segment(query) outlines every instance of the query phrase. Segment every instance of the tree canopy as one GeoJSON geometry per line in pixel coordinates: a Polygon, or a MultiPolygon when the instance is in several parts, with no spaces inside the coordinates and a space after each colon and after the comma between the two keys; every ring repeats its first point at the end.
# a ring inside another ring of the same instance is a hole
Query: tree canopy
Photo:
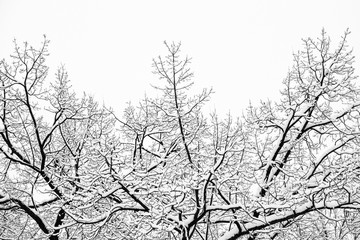
{"type": "Polygon", "coordinates": [[[347,44],[348,30],[344,34],[337,46],[332,45],[329,37],[323,29],[319,38],[303,39],[303,49],[294,54],[293,65],[284,80],[280,101],[264,101],[257,105],[250,105],[241,117],[228,116],[221,118],[214,113],[205,116],[203,106],[211,98],[212,90],[204,90],[195,96],[188,93],[195,79],[190,67],[191,59],[180,55],[181,44],[165,43],[168,54],[153,59],[154,74],[159,80],[152,85],[163,95],[156,98],[146,97],[136,105],[129,105],[121,116],[86,95],[80,97],[72,91],[65,67],[58,68],[55,82],[47,82],[49,68],[46,64],[49,42],[45,37],[41,49],[36,49],[25,43],[19,47],[15,41],[15,49],[9,61],[1,60],[0,68],[0,239],[192,239],[196,240],[265,239],[356,239],[360,238],[359,205],[360,92],[353,66],[354,57],[347,44]]]}

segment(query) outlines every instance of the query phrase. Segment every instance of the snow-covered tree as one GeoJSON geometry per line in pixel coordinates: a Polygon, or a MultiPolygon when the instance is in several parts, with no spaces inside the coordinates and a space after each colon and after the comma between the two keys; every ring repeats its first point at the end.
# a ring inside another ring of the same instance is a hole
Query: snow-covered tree
{"type": "Polygon", "coordinates": [[[2,86],[0,125],[1,147],[0,172],[0,236],[4,238],[71,239],[219,239],[357,239],[360,235],[359,209],[360,165],[359,161],[360,107],[359,90],[352,65],[354,58],[347,44],[347,30],[337,46],[332,46],[329,38],[323,30],[319,39],[303,39],[304,49],[294,55],[294,64],[285,78],[280,100],[261,102],[258,106],[250,105],[240,119],[230,116],[220,119],[215,113],[205,116],[201,108],[210,99],[211,89],[191,96],[190,89],[194,82],[190,66],[191,59],[181,57],[179,44],[165,44],[168,54],[153,60],[154,73],[160,80],[153,84],[162,96],[155,98],[147,97],[137,105],[129,105],[121,116],[97,104],[93,99],[86,96],[79,98],[72,92],[64,68],[58,70],[55,82],[47,85],[45,79],[48,69],[44,63],[48,44],[46,40],[39,51],[25,45],[25,49],[16,48],[12,63],[1,62],[0,74],[2,86]]]}
{"type": "MultiPolygon", "coordinates": [[[[250,106],[244,119],[247,135],[245,158],[254,166],[253,177],[247,176],[241,181],[251,181],[258,186],[252,195],[257,197],[249,201],[244,197],[237,215],[246,214],[242,219],[243,223],[232,227],[219,239],[236,239],[241,236],[247,236],[251,239],[320,239],[345,239],[351,235],[358,236],[358,223],[356,219],[359,207],[359,144],[359,86],[354,82],[357,78],[354,74],[352,50],[348,50],[346,39],[350,31],[346,31],[338,46],[331,46],[329,38],[323,30],[321,37],[315,40],[309,38],[304,40],[304,50],[294,54],[294,64],[284,81],[284,88],[281,92],[283,98],[278,102],[262,102],[259,107],[250,106]]],[[[231,222],[237,221],[231,216],[231,222]]],[[[246,192],[246,187],[241,191],[246,192]]]]}
{"type": "MultiPolygon", "coordinates": [[[[99,106],[91,97],[84,96],[79,98],[71,91],[67,74],[62,66],[57,72],[55,81],[49,84],[45,82],[48,71],[45,61],[48,54],[48,40],[45,39],[39,51],[25,44],[23,49],[15,45],[15,51],[11,58],[11,65],[3,60],[0,67],[1,91],[0,117],[2,125],[0,136],[0,235],[2,239],[78,239],[97,238],[98,235],[111,236],[111,224],[107,224],[114,214],[120,211],[148,211],[147,207],[136,197],[127,188],[112,172],[122,167],[112,161],[121,150],[119,146],[120,142],[114,131],[115,120],[108,110],[99,106]]],[[[128,219],[124,218],[118,224],[128,219]]]]}
{"type": "MultiPolygon", "coordinates": [[[[356,232],[359,183],[358,177],[360,166],[358,161],[359,139],[359,90],[354,81],[353,57],[346,44],[347,31],[337,47],[331,48],[329,38],[323,30],[320,38],[315,40],[309,39],[304,40],[304,50],[294,54],[294,65],[285,79],[281,100],[277,102],[262,102],[259,107],[249,106],[243,118],[234,120],[230,115],[222,121],[214,114],[207,119],[201,114],[201,107],[208,97],[208,91],[192,98],[186,95],[192,83],[188,58],[180,60],[179,45],[167,45],[169,56],[154,60],[155,72],[164,83],[158,88],[165,95],[157,100],[145,99],[138,108],[129,107],[126,112],[126,120],[122,125],[132,133],[134,159],[141,168],[154,174],[153,185],[156,190],[156,198],[166,199],[165,205],[160,203],[157,224],[151,232],[168,232],[170,239],[237,239],[242,237],[246,239],[296,239],[325,236],[334,239],[349,237],[356,232]],[[319,224],[311,225],[312,220],[319,224]]],[[[164,238],[166,234],[153,236],[152,238],[164,238]]]]}

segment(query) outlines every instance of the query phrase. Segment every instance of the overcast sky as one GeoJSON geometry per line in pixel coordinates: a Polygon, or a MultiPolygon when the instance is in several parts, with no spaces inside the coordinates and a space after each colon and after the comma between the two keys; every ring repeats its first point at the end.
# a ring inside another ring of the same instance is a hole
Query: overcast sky
{"type": "MultiPolygon", "coordinates": [[[[196,89],[213,87],[215,93],[206,108],[216,108],[221,114],[230,111],[238,116],[250,101],[256,102],[260,99],[276,98],[283,80],[292,64],[292,53],[302,48],[301,38],[318,37],[323,27],[336,43],[348,27],[352,33],[349,38],[349,45],[353,47],[355,56],[360,59],[360,1],[303,0],[299,1],[280,0],[246,1],[189,1],[153,0],[135,1],[47,0],[42,1],[34,0],[0,0],[0,58],[6,58],[14,50],[12,41],[15,37],[19,43],[26,41],[35,46],[39,46],[44,33],[51,42],[49,64],[52,70],[48,80],[54,79],[54,72],[60,64],[65,64],[74,88],[80,94],[84,91],[91,94],[120,113],[127,101],[138,102],[146,92],[150,95],[154,94],[150,84],[158,82],[152,71],[151,64],[153,58],[165,52],[163,41],[182,41],[182,53],[192,58],[192,68],[195,74],[196,89]]],[[[359,74],[359,59],[354,65],[359,74]]]]}

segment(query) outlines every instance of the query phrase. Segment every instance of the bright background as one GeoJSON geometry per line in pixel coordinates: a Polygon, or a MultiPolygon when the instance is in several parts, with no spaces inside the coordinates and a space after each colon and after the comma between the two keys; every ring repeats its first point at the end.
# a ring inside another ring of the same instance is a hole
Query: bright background
{"type": "MultiPolygon", "coordinates": [[[[39,46],[44,33],[51,40],[49,64],[51,68],[49,80],[54,79],[54,72],[60,64],[64,64],[68,71],[74,89],[81,95],[83,91],[95,96],[96,99],[115,109],[120,116],[126,102],[131,101],[136,104],[146,93],[151,96],[155,94],[150,84],[158,83],[156,77],[152,73],[152,58],[165,53],[164,41],[182,41],[182,53],[193,58],[192,66],[195,76],[195,90],[212,87],[215,91],[211,102],[207,104],[205,111],[216,108],[221,115],[230,111],[235,115],[240,115],[250,101],[256,103],[261,99],[277,99],[281,84],[292,64],[292,53],[302,48],[301,38],[320,36],[321,29],[325,28],[336,46],[340,37],[348,27],[352,32],[349,39],[349,45],[353,47],[355,56],[360,57],[360,1],[309,0],[293,1],[286,0],[210,1],[191,0],[187,1],[159,0],[130,1],[56,0],[0,0],[0,58],[7,58],[12,53],[14,37],[20,43],[27,41],[34,46],[39,46]]],[[[358,74],[360,68],[358,60],[355,66],[358,74]]]]}

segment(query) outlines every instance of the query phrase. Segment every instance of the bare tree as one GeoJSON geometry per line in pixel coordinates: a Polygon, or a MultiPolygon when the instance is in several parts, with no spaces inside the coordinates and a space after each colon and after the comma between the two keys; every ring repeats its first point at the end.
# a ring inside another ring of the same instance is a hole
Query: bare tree
{"type": "Polygon", "coordinates": [[[200,113],[200,107],[207,98],[206,92],[193,98],[185,97],[184,92],[191,84],[184,81],[192,76],[187,67],[189,62],[187,58],[180,60],[179,53],[179,45],[167,45],[169,54],[165,59],[159,58],[154,61],[155,72],[164,83],[166,87],[156,87],[165,94],[162,99],[152,100],[146,99],[137,110],[129,107],[124,127],[132,131],[134,163],[143,164],[144,170],[161,176],[165,174],[166,181],[157,177],[153,182],[160,199],[167,199],[165,206],[160,203],[161,212],[157,227],[153,225],[153,232],[165,225],[172,225],[169,239],[237,239],[243,237],[250,239],[288,239],[291,233],[294,239],[300,239],[311,221],[321,219],[326,227],[318,230],[319,234],[324,234],[329,238],[336,239],[353,233],[354,226],[341,226],[342,234],[337,229],[341,221],[349,223],[355,218],[358,207],[358,160],[359,109],[358,88],[354,81],[356,77],[352,66],[353,58],[345,40],[350,32],[346,31],[337,48],[331,50],[329,38],[323,30],[320,38],[315,40],[309,39],[304,40],[304,50],[294,54],[294,65],[285,80],[280,102],[262,102],[259,107],[249,106],[243,120],[235,120],[230,116],[222,122],[214,113],[207,121],[200,113]],[[333,217],[337,209],[346,209],[347,217],[333,217]],[[150,116],[156,116],[155,121],[148,122],[150,116]],[[187,98],[196,100],[190,104],[187,98]],[[137,116],[135,112],[143,116],[137,116]]]}
{"type": "Polygon", "coordinates": [[[179,44],[165,44],[168,54],[153,60],[154,73],[160,80],[154,86],[163,96],[155,98],[145,97],[137,106],[129,105],[121,117],[99,105],[90,97],[77,98],[70,88],[66,72],[63,67],[58,70],[55,82],[47,86],[44,82],[48,69],[43,63],[47,53],[47,39],[40,50],[16,48],[12,64],[1,61],[1,148],[0,219],[0,236],[5,238],[96,239],[223,239],[359,239],[359,161],[359,88],[355,83],[356,77],[352,66],[354,59],[346,41],[349,31],[345,33],[337,47],[331,46],[329,38],[323,30],[319,39],[303,39],[304,49],[294,55],[294,64],[284,81],[279,102],[261,102],[259,106],[250,105],[241,119],[228,115],[222,120],[214,113],[206,118],[201,108],[210,98],[212,90],[203,90],[200,94],[190,95],[194,75],[190,69],[191,59],[181,57],[179,44]]]}
{"type": "Polygon", "coordinates": [[[45,39],[39,50],[29,47],[26,42],[23,49],[16,45],[11,64],[2,61],[0,73],[1,83],[1,112],[0,116],[1,128],[0,138],[1,170],[0,197],[1,227],[0,234],[2,238],[35,239],[41,238],[58,239],[69,239],[73,237],[85,238],[96,237],[112,215],[121,210],[148,211],[147,207],[128,190],[118,179],[113,177],[112,171],[120,166],[111,163],[111,159],[116,155],[116,148],[119,143],[117,136],[113,133],[115,120],[108,111],[99,107],[91,97],[78,98],[71,92],[66,72],[62,66],[57,72],[55,82],[47,86],[45,81],[48,71],[45,61],[49,42],[45,39]]]}
{"type": "MultiPolygon", "coordinates": [[[[281,101],[279,103],[263,102],[260,107],[249,107],[245,119],[248,130],[248,143],[247,158],[255,162],[256,167],[252,174],[255,180],[251,189],[253,198],[248,204],[242,206],[240,212],[247,212],[247,222],[235,227],[223,235],[220,239],[235,239],[241,236],[250,235],[252,239],[275,238],[288,229],[291,231],[295,223],[303,222],[304,218],[316,220],[320,217],[335,221],[331,216],[334,209],[358,209],[359,165],[357,160],[359,152],[359,87],[353,82],[356,78],[352,64],[354,59],[349,50],[346,41],[349,31],[346,32],[337,48],[331,49],[329,38],[323,30],[321,36],[318,40],[308,39],[303,40],[305,49],[294,55],[294,65],[284,82],[281,101]]],[[[340,239],[334,235],[325,239],[340,239]]]]}

